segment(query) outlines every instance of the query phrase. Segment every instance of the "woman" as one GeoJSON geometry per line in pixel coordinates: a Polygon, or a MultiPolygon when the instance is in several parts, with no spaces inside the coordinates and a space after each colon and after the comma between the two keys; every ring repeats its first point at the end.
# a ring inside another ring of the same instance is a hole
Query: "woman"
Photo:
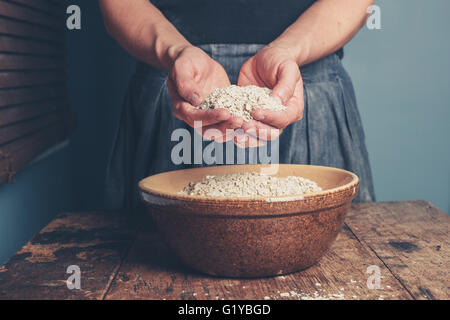
{"type": "Polygon", "coordinates": [[[171,136],[176,128],[190,128],[200,121],[202,126],[195,129],[203,135],[210,129],[220,130],[213,138],[219,141],[234,140],[239,146],[262,145],[267,140],[279,139],[279,163],[302,163],[340,167],[354,172],[361,178],[360,189],[356,201],[374,201],[374,194],[370,167],[360,118],[351,81],[341,64],[342,48],[357,32],[364,23],[371,0],[286,0],[282,3],[268,0],[195,0],[190,1],[182,0],[100,0],[106,29],[126,50],[140,61],[128,91],[107,172],[107,200],[110,208],[132,210],[140,207],[136,183],[144,177],[159,172],[192,166],[191,164],[177,165],[171,161],[171,150],[176,143],[171,136]],[[229,86],[231,82],[240,85],[256,85],[273,89],[272,96],[288,107],[285,111],[256,110],[252,115],[255,120],[247,123],[223,109],[201,110],[196,108],[214,88],[229,86]],[[250,133],[251,139],[243,140],[227,133],[240,130],[250,133]],[[265,130],[273,134],[267,136],[259,135],[265,130]]]}

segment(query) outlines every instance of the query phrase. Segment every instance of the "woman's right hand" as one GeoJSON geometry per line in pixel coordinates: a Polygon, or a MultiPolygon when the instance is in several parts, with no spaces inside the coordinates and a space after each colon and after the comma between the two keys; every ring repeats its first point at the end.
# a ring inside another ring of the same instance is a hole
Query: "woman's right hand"
{"type": "Polygon", "coordinates": [[[180,50],[171,66],[168,82],[169,93],[172,99],[173,113],[177,118],[186,122],[198,132],[206,139],[213,139],[219,142],[227,141],[233,138],[233,130],[229,130],[228,136],[226,130],[240,128],[243,122],[242,118],[236,117],[232,117],[229,111],[225,109],[214,109],[202,110],[196,109],[215,88],[221,88],[229,86],[230,82],[227,74],[223,67],[198,47],[186,46],[180,50]]]}

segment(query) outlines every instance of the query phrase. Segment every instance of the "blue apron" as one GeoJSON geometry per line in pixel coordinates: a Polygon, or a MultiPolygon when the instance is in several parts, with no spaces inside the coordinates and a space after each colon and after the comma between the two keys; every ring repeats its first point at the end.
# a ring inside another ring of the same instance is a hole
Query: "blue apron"
{"type": "MultiPolygon", "coordinates": [[[[287,127],[279,138],[279,163],[323,165],[345,169],[356,173],[360,179],[360,189],[355,201],[375,201],[374,189],[368,155],[365,143],[364,133],[351,80],[343,67],[337,54],[333,54],[300,68],[304,84],[304,94],[305,106],[303,119],[287,127]]],[[[109,209],[130,212],[142,211],[143,207],[140,201],[137,184],[141,179],[150,175],[166,171],[208,165],[204,163],[199,164],[174,164],[171,160],[172,149],[179,141],[170,141],[173,131],[180,128],[188,129],[192,136],[196,133],[186,124],[173,116],[171,99],[167,87],[168,73],[138,62],[136,71],[131,80],[124,104],[113,147],[108,162],[105,188],[106,204],[109,209]]],[[[210,44],[198,46],[225,68],[232,83],[236,83],[240,68],[245,61],[257,53],[264,46],[257,44],[210,44]]],[[[204,141],[203,148],[212,142],[204,141]]],[[[246,163],[258,161],[250,158],[246,163]]]]}

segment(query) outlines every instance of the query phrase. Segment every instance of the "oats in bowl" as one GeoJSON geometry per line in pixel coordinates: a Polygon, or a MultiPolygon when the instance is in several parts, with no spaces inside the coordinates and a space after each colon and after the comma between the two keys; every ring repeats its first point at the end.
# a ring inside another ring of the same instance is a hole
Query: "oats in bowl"
{"type": "Polygon", "coordinates": [[[243,172],[239,173],[235,173],[218,176],[209,175],[198,182],[190,182],[179,194],[183,195],[200,196],[237,198],[242,197],[271,197],[294,196],[310,193],[314,193],[322,191],[316,182],[298,176],[278,177],[255,172],[243,172]]]}

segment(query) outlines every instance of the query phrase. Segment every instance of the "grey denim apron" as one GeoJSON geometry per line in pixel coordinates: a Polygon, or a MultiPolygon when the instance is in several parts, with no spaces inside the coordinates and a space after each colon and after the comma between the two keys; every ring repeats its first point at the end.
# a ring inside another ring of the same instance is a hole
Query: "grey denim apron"
{"type": "MultiPolygon", "coordinates": [[[[358,111],[352,82],[335,53],[300,68],[303,79],[305,106],[303,119],[286,127],[279,139],[279,163],[324,165],[346,169],[357,174],[360,179],[360,189],[355,201],[374,201],[375,197],[371,172],[361,119],[358,111]]],[[[178,128],[186,128],[192,135],[197,134],[185,123],[174,117],[171,110],[172,106],[167,86],[168,73],[151,67],[139,62],[136,71],[131,80],[124,104],[117,132],[107,168],[106,184],[105,188],[106,204],[109,209],[130,212],[141,211],[143,207],[140,201],[137,184],[143,177],[166,171],[208,165],[203,162],[199,164],[174,164],[171,160],[172,149],[179,142],[171,140],[172,133],[178,128]]],[[[244,62],[260,50],[264,46],[253,44],[210,44],[200,46],[203,50],[224,67],[228,74],[232,83],[236,83],[240,68],[244,62]]],[[[203,148],[212,142],[204,141],[203,148]]],[[[250,159],[246,163],[253,163],[258,161],[250,159]]]]}

